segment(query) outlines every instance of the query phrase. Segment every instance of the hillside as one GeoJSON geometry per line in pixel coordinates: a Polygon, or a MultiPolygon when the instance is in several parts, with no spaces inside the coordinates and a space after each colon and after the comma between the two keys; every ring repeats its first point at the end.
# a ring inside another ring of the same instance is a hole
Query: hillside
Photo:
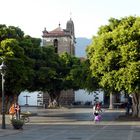
{"type": "Polygon", "coordinates": [[[86,51],[85,51],[87,46],[91,43],[91,39],[86,38],[82,37],[78,37],[77,39],[76,37],[76,44],[75,51],[75,55],[78,57],[86,57],[86,51]]]}

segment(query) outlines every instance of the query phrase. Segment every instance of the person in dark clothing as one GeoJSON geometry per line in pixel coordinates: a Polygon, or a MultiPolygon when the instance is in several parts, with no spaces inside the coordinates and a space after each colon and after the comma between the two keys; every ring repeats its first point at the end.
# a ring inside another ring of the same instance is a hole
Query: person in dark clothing
{"type": "Polygon", "coordinates": [[[129,95],[127,98],[126,107],[126,115],[129,115],[130,114],[130,110],[132,107],[132,99],[129,95]]]}
{"type": "Polygon", "coordinates": [[[18,119],[20,119],[20,115],[21,109],[19,104],[17,103],[15,103],[15,107],[16,119],[20,120],[18,119]]]}

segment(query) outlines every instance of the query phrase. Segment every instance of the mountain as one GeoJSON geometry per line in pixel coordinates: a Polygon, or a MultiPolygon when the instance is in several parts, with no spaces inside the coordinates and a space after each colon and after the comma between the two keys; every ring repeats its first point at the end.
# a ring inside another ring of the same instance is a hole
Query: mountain
{"type": "Polygon", "coordinates": [[[86,57],[86,47],[91,43],[91,39],[86,38],[82,37],[78,37],[77,39],[76,37],[76,44],[75,51],[75,55],[78,57],[86,57]]]}

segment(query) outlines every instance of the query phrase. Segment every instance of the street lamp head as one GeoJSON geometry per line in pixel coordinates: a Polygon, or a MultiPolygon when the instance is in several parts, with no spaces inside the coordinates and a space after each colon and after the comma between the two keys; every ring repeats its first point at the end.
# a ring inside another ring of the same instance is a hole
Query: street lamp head
{"type": "Polygon", "coordinates": [[[4,60],[0,66],[0,72],[3,74],[5,74],[6,66],[4,63],[4,60]]]}

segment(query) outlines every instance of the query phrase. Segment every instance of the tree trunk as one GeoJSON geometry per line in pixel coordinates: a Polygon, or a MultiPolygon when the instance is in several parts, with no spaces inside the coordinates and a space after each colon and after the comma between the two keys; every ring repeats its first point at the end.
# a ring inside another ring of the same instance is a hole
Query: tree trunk
{"type": "Polygon", "coordinates": [[[113,109],[114,107],[113,102],[114,104],[114,96],[112,92],[110,92],[110,102],[109,109],[113,109]]]}
{"type": "Polygon", "coordinates": [[[54,92],[50,92],[49,95],[50,99],[49,97],[49,103],[48,107],[53,107],[54,108],[59,106],[59,100],[61,92],[62,91],[52,91],[54,92]]]}
{"type": "Polygon", "coordinates": [[[133,93],[132,96],[132,116],[135,117],[140,117],[140,95],[137,93],[133,93]]]}
{"type": "Polygon", "coordinates": [[[138,97],[138,116],[140,119],[140,94],[138,97]]]}

